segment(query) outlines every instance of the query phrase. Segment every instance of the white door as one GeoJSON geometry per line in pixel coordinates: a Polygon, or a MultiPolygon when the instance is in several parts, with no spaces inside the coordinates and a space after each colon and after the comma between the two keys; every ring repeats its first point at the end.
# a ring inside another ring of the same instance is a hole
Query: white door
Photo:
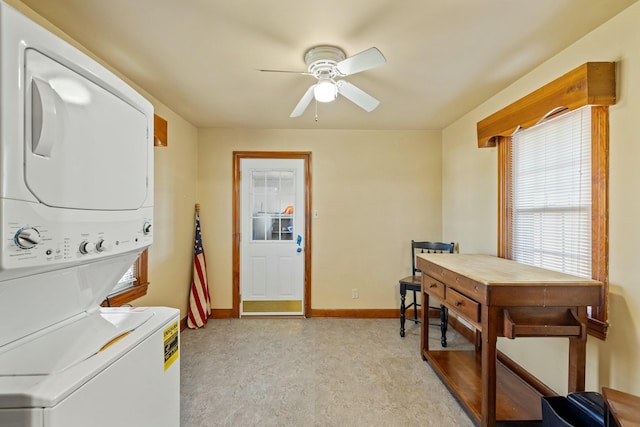
{"type": "Polygon", "coordinates": [[[241,179],[240,192],[241,205],[240,270],[240,316],[263,315],[304,315],[304,254],[305,206],[304,159],[273,159],[247,158],[240,160],[241,179]]]}

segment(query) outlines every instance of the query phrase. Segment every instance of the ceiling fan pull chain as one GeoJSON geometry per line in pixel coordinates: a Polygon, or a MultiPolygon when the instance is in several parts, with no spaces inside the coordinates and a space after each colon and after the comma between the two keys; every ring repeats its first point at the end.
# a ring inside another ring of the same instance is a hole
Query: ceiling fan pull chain
{"type": "Polygon", "coordinates": [[[315,101],[315,122],[318,122],[318,110],[317,108],[318,104],[317,100],[313,100],[315,101]]]}

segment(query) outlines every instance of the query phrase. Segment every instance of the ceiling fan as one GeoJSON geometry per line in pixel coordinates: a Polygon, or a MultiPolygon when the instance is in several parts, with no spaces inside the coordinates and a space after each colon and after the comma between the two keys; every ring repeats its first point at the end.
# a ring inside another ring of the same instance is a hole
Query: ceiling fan
{"type": "Polygon", "coordinates": [[[316,78],[317,82],[309,87],[289,116],[293,118],[302,115],[308,106],[314,98],[319,102],[330,102],[336,99],[338,94],[340,94],[368,112],[374,110],[379,104],[378,100],[342,78],[351,75],[368,70],[386,63],[386,59],[378,49],[373,47],[347,58],[343,50],[337,47],[321,45],[309,49],[304,56],[309,72],[301,72],[263,69],[259,70],[265,72],[284,72],[311,75],[316,78]]]}

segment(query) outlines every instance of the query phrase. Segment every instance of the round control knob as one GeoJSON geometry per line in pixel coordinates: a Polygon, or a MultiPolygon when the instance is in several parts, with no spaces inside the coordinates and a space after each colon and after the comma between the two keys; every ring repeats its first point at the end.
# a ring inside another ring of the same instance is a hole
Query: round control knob
{"type": "Polygon", "coordinates": [[[143,226],[143,234],[147,235],[148,234],[150,233],[152,225],[150,223],[146,222],[145,222],[143,226]]]}
{"type": "Polygon", "coordinates": [[[95,248],[97,252],[102,252],[106,250],[107,249],[107,245],[104,239],[100,239],[97,243],[95,247],[95,248]]]}
{"type": "Polygon", "coordinates": [[[93,246],[90,242],[86,241],[83,241],[79,246],[79,252],[82,254],[87,254],[92,251],[93,247],[93,246]]]}
{"type": "Polygon", "coordinates": [[[26,249],[30,249],[35,247],[41,240],[40,234],[37,229],[28,227],[19,229],[14,237],[14,242],[19,248],[26,249]]]}

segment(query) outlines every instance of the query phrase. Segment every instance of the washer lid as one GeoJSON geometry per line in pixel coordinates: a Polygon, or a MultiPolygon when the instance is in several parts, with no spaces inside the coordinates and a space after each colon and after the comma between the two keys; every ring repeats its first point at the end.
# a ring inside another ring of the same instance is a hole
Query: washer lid
{"type": "Polygon", "coordinates": [[[147,198],[149,158],[148,119],[145,114],[126,101],[117,91],[104,84],[99,84],[32,48],[25,50],[25,142],[24,147],[26,184],[33,195],[47,206],[80,209],[113,210],[126,210],[140,208],[147,198]]]}
{"type": "Polygon", "coordinates": [[[133,311],[127,309],[120,311],[83,313],[80,317],[63,326],[53,327],[36,333],[34,339],[29,337],[23,342],[0,354],[0,376],[41,376],[59,373],[85,360],[98,353],[119,339],[148,321],[155,314],[151,311],[133,311]]]}

